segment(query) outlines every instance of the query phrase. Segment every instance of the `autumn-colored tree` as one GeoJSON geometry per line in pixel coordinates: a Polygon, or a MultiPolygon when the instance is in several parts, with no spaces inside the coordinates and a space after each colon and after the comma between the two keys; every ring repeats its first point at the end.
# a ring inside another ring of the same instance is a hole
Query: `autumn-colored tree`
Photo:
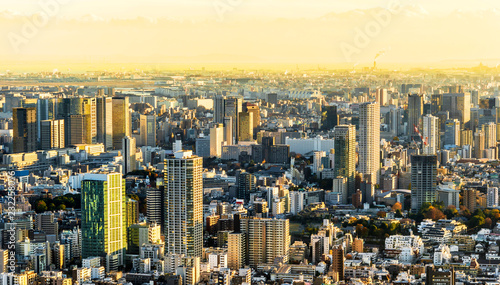
{"type": "Polygon", "coordinates": [[[394,212],[398,210],[402,210],[402,204],[400,202],[396,202],[392,207],[392,211],[394,211],[394,212]]]}
{"type": "Polygon", "coordinates": [[[356,227],[356,233],[358,236],[362,233],[363,225],[361,224],[357,224],[356,227]]]}
{"type": "Polygon", "coordinates": [[[493,223],[491,219],[492,218],[487,217],[489,218],[484,219],[486,220],[484,221],[487,228],[491,228],[493,223]]]}
{"type": "Polygon", "coordinates": [[[437,220],[446,218],[445,217],[445,216],[443,212],[442,212],[438,209],[434,207],[430,207],[428,211],[426,212],[425,217],[428,219],[437,220]]]}
{"type": "Polygon", "coordinates": [[[377,216],[381,218],[385,218],[387,213],[384,211],[379,211],[378,213],[377,211],[377,216]]]}

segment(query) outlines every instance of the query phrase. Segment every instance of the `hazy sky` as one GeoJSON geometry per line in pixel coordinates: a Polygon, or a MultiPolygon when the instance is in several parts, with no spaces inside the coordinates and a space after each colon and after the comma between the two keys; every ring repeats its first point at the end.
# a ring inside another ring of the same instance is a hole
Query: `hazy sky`
{"type": "Polygon", "coordinates": [[[500,0],[257,0],[0,0],[0,60],[25,62],[33,60],[61,60],[119,62],[235,62],[268,63],[276,62],[299,63],[346,63],[355,64],[372,62],[376,55],[380,53],[378,60],[381,64],[398,62],[415,63],[450,61],[473,61],[500,62],[499,44],[500,20],[500,0]],[[40,23],[41,16],[41,12],[49,12],[48,21],[40,23]],[[43,3],[59,3],[55,9],[49,5],[50,9],[44,8],[43,3]]]}
{"type": "MultiPolygon", "coordinates": [[[[78,17],[89,14],[93,14],[105,18],[113,17],[122,18],[131,18],[139,16],[146,17],[181,17],[187,19],[191,19],[199,17],[209,18],[217,14],[215,6],[221,6],[225,4],[231,6],[233,14],[238,15],[281,17],[317,17],[329,12],[344,12],[357,9],[367,9],[377,7],[385,8],[392,2],[396,2],[402,5],[416,4],[421,6],[429,12],[449,13],[455,10],[471,11],[496,8],[500,8],[500,3],[496,0],[406,0],[284,0],[138,0],[60,0],[62,9],[61,16],[68,17],[78,17]]],[[[39,12],[41,3],[59,0],[2,0],[0,10],[10,10],[30,14],[39,12]]]]}

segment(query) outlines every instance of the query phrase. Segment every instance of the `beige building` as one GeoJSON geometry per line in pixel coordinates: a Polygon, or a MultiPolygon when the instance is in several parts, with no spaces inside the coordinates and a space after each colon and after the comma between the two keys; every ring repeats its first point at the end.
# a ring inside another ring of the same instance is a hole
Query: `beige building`
{"type": "Polygon", "coordinates": [[[289,225],[289,220],[285,219],[270,219],[248,218],[241,220],[241,231],[246,234],[247,248],[247,263],[251,266],[255,266],[266,263],[273,263],[276,258],[281,257],[285,263],[288,262],[288,258],[290,242],[289,225]]]}

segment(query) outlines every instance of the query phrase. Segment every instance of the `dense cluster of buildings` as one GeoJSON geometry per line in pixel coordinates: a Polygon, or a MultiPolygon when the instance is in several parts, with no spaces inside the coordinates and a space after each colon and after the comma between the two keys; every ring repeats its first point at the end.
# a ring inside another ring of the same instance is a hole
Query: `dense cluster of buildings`
{"type": "Polygon", "coordinates": [[[478,284],[499,282],[499,186],[500,97],[496,78],[480,74],[449,77],[437,74],[422,78],[409,74],[363,76],[349,73],[334,75],[314,71],[310,76],[236,72],[228,76],[202,71],[196,75],[150,74],[151,86],[137,89],[108,86],[98,87],[71,85],[1,87],[0,98],[0,157],[2,173],[1,222],[0,279],[3,284],[283,284],[478,284]]]}

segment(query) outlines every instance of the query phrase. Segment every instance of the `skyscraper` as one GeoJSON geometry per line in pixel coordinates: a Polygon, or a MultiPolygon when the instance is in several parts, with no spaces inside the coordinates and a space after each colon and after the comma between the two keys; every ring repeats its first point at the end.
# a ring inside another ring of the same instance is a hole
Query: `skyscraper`
{"type": "Polygon", "coordinates": [[[231,117],[224,117],[223,121],[224,123],[224,141],[225,141],[227,145],[231,145],[234,143],[233,136],[233,118],[231,117]]]}
{"type": "Polygon", "coordinates": [[[223,122],[225,115],[225,96],[221,95],[215,95],[213,101],[214,99],[214,122],[217,123],[223,123],[223,122]]]}
{"type": "Polygon", "coordinates": [[[217,124],[217,125],[210,129],[210,157],[221,157],[222,151],[222,146],[224,139],[224,129],[222,124],[217,124]]]}
{"type": "Polygon", "coordinates": [[[322,106],[321,121],[321,129],[324,130],[331,130],[336,126],[339,124],[339,118],[337,112],[337,106],[322,106]]]}
{"type": "Polygon", "coordinates": [[[441,109],[444,111],[448,111],[450,119],[456,119],[460,121],[465,127],[469,127],[471,107],[471,100],[470,93],[444,93],[442,99],[442,105],[441,109]]]}
{"type": "Polygon", "coordinates": [[[252,121],[253,123],[252,126],[254,130],[260,126],[261,115],[260,117],[260,109],[258,105],[256,104],[246,102],[243,106],[243,111],[245,112],[252,113],[252,121]]]}
{"type": "Polygon", "coordinates": [[[97,142],[97,121],[96,98],[85,98],[84,103],[84,111],[83,109],[84,114],[88,116],[87,118],[88,120],[88,127],[87,132],[89,132],[88,136],[90,136],[88,140],[90,144],[96,144],[97,142]]]}
{"type": "Polygon", "coordinates": [[[411,157],[411,208],[413,212],[419,211],[423,203],[432,203],[436,201],[437,195],[436,189],[437,185],[436,177],[437,175],[437,155],[415,155],[411,157]]]}
{"type": "Polygon", "coordinates": [[[165,249],[167,253],[174,254],[183,254],[189,257],[201,257],[202,253],[203,239],[203,193],[202,168],[203,162],[201,157],[194,156],[191,151],[180,151],[175,153],[175,158],[166,158],[165,163],[164,177],[165,197],[165,225],[164,229],[165,233],[165,249]]]}
{"type": "Polygon", "coordinates": [[[65,147],[64,120],[60,119],[58,120],[43,120],[40,125],[41,129],[41,149],[44,150],[57,149],[65,147]]]}
{"type": "Polygon", "coordinates": [[[131,119],[129,109],[129,97],[112,97],[113,121],[113,149],[117,150],[122,149],[122,141],[123,137],[127,136],[131,136],[131,119]]]}
{"type": "Polygon", "coordinates": [[[439,122],[438,118],[428,114],[423,117],[423,126],[422,135],[426,143],[423,148],[424,154],[435,154],[438,149],[439,145],[439,122]]]}
{"type": "Polygon", "coordinates": [[[478,130],[474,135],[474,157],[478,159],[479,159],[483,158],[484,154],[485,146],[485,136],[483,131],[482,130],[478,130]]]}
{"type": "Polygon", "coordinates": [[[70,131],[67,135],[67,145],[87,144],[91,144],[91,137],[89,132],[87,132],[88,128],[89,118],[88,120],[89,115],[70,115],[66,121],[70,126],[66,128],[70,131]]]}
{"type": "Polygon", "coordinates": [[[140,115],[140,116],[140,136],[141,140],[140,145],[143,146],[150,146],[154,147],[157,145],[156,142],[156,115],[154,114],[140,115]]]}
{"type": "Polygon", "coordinates": [[[97,133],[96,98],[80,98],[63,98],[58,107],[58,119],[64,119],[66,146],[78,144],[95,144],[97,141],[97,133]]]}
{"type": "Polygon", "coordinates": [[[127,136],[122,139],[122,143],[123,149],[122,148],[123,156],[123,174],[126,174],[136,169],[136,142],[135,138],[134,138],[127,136]]]}
{"type": "Polygon", "coordinates": [[[33,152],[37,150],[37,129],[36,112],[36,108],[13,108],[13,153],[29,152],[33,152]]]}
{"type": "Polygon", "coordinates": [[[125,183],[120,173],[92,173],[85,175],[81,183],[82,193],[82,254],[83,258],[98,256],[104,258],[107,271],[115,270],[124,265],[124,258],[126,245],[125,212],[125,183]]]}
{"type": "Polygon", "coordinates": [[[113,108],[112,98],[108,97],[97,97],[96,100],[97,127],[97,142],[104,144],[106,150],[111,150],[113,147],[113,111],[112,106],[113,108]]]}
{"type": "Polygon", "coordinates": [[[359,171],[364,175],[366,180],[368,183],[379,184],[380,165],[380,106],[374,102],[367,103],[360,104],[360,125],[359,129],[360,133],[359,140],[359,171]]]}
{"type": "Polygon", "coordinates": [[[355,146],[356,130],[354,125],[340,125],[335,127],[334,132],[335,139],[334,144],[335,148],[334,161],[334,176],[337,177],[341,176],[347,179],[347,196],[342,198],[342,203],[346,204],[350,202],[352,194],[356,193],[355,192],[355,152],[356,144],[355,146]]]}
{"type": "Polygon", "coordinates": [[[236,141],[238,139],[237,135],[239,134],[238,130],[239,122],[239,115],[242,111],[242,99],[233,97],[231,98],[227,98],[225,101],[224,107],[225,117],[231,117],[232,119],[232,134],[236,137],[236,141]]]}
{"type": "Polygon", "coordinates": [[[165,193],[163,184],[157,180],[157,188],[149,188],[147,191],[147,221],[150,223],[155,223],[161,226],[162,230],[164,226],[164,195],[165,193]]]}
{"type": "Polygon", "coordinates": [[[38,133],[38,140],[41,140],[41,122],[44,120],[52,120],[57,118],[57,104],[59,99],[51,98],[49,99],[38,99],[37,104],[37,111],[38,133]]]}
{"type": "Polygon", "coordinates": [[[253,174],[249,173],[244,170],[238,170],[236,174],[237,197],[238,199],[242,199],[249,200],[250,198],[250,193],[254,191],[255,191],[256,183],[256,178],[253,174]]]}
{"type": "Polygon", "coordinates": [[[253,139],[253,113],[249,112],[240,112],[239,115],[238,137],[238,141],[252,141],[253,139]]]}
{"type": "Polygon", "coordinates": [[[447,121],[446,120],[445,129],[445,134],[444,145],[454,145],[459,146],[460,144],[460,122],[456,119],[451,119],[447,121]]]}
{"type": "Polygon", "coordinates": [[[497,144],[496,124],[492,122],[485,124],[482,125],[482,129],[484,133],[485,139],[485,149],[492,148],[496,148],[497,144]]]}
{"type": "Polygon", "coordinates": [[[408,125],[409,135],[412,140],[420,140],[420,139],[415,129],[415,127],[421,130],[422,126],[421,121],[423,113],[423,95],[419,94],[414,94],[412,95],[408,95],[408,125]]]}

